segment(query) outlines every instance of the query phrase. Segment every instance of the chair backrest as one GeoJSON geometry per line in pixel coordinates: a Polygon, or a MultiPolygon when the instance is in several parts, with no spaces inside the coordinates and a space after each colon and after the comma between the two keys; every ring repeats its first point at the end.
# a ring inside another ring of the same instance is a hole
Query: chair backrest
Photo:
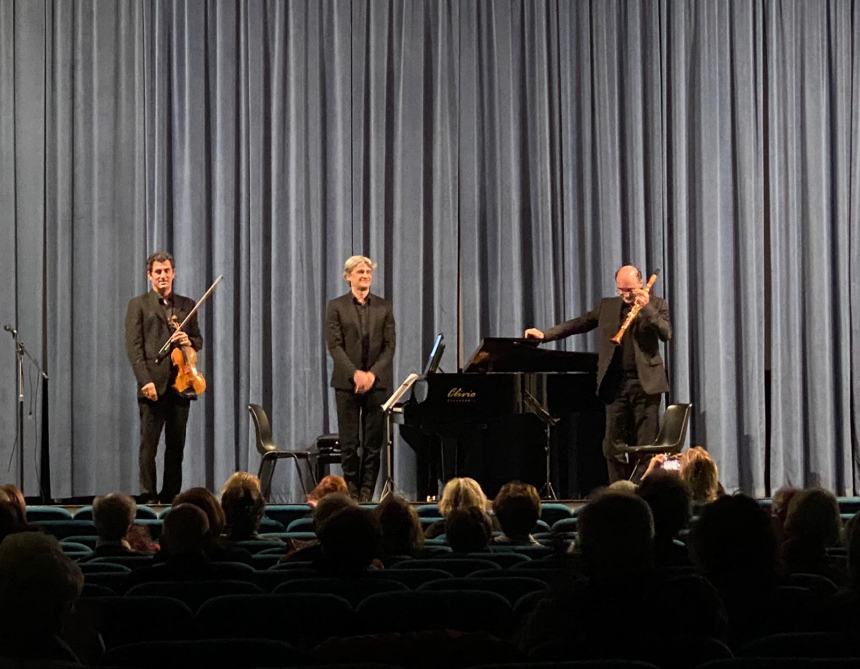
{"type": "Polygon", "coordinates": [[[427,590],[437,591],[442,590],[475,591],[494,592],[504,597],[513,606],[522,597],[527,594],[538,591],[545,592],[549,590],[548,584],[544,581],[524,575],[523,576],[489,577],[457,577],[437,580],[424,583],[416,589],[420,591],[427,590]]]}
{"type": "Polygon", "coordinates": [[[692,404],[688,403],[686,404],[672,404],[667,407],[655,444],[678,453],[683,445],[686,435],[692,404]]]}
{"type": "Polygon", "coordinates": [[[130,588],[126,593],[126,597],[147,596],[153,596],[170,597],[181,601],[193,611],[197,611],[204,602],[217,596],[234,595],[263,594],[263,589],[256,584],[246,581],[222,579],[220,580],[186,581],[156,581],[141,583],[130,588]]]}
{"type": "Polygon", "coordinates": [[[249,403],[248,407],[255,430],[256,438],[256,445],[258,452],[263,455],[278,449],[273,442],[271,425],[267,414],[263,407],[253,403],[249,403]]]}
{"type": "Polygon", "coordinates": [[[408,632],[419,630],[452,629],[464,632],[485,631],[503,638],[509,636],[513,620],[512,607],[506,599],[497,593],[477,590],[448,591],[415,590],[409,591],[378,593],[365,598],[356,609],[357,617],[368,634],[408,632]]]}
{"type": "Polygon", "coordinates": [[[197,614],[197,621],[202,634],[211,638],[266,638],[290,642],[307,648],[312,647],[331,636],[343,636],[358,628],[354,610],[348,601],[332,594],[306,593],[294,593],[281,595],[268,594],[256,595],[226,595],[207,600],[200,608],[197,614]]]}
{"type": "Polygon", "coordinates": [[[447,558],[419,558],[409,559],[399,562],[394,565],[398,570],[409,569],[438,569],[446,572],[451,576],[465,576],[479,570],[501,570],[499,565],[487,559],[475,558],[445,557],[447,558]]]}
{"type": "Polygon", "coordinates": [[[104,663],[112,667],[148,667],[162,669],[184,669],[188,667],[234,667],[247,666],[249,658],[253,658],[253,665],[261,667],[277,667],[286,664],[302,666],[311,664],[311,658],[287,643],[268,639],[195,639],[174,641],[149,641],[122,645],[108,650],[104,657],[104,663]]]}
{"type": "Polygon", "coordinates": [[[274,594],[302,593],[326,593],[336,595],[349,601],[354,607],[370,595],[382,592],[404,591],[409,590],[408,586],[396,580],[380,578],[367,579],[357,578],[341,578],[320,577],[316,578],[302,578],[285,581],[274,588],[274,594]]]}

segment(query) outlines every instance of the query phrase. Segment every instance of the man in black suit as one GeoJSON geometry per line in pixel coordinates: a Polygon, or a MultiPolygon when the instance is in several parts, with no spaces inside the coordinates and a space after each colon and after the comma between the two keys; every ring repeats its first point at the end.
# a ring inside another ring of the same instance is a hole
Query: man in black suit
{"type": "Polygon", "coordinates": [[[393,387],[392,364],[395,346],[395,324],[391,304],[381,297],[370,292],[376,263],[364,256],[352,256],[344,263],[344,277],[350,286],[350,292],[328,302],[326,316],[327,346],[334,364],[330,385],[335,389],[343,472],[351,496],[368,502],[373,494],[378,476],[383,435],[383,416],[380,405],[386,400],[393,387]],[[358,454],[359,444],[362,452],[358,454]]]}
{"type": "Polygon", "coordinates": [[[165,341],[171,339],[171,347],[189,346],[198,351],[204,346],[195,314],[182,331],[174,331],[173,323],[180,324],[196,305],[192,299],[174,294],[173,287],[175,272],[173,257],[167,252],[155,252],[147,260],[147,277],[151,285],[150,292],[133,298],[128,304],[125,327],[127,354],[137,381],[141,439],[139,457],[141,501],[145,503],[159,500],[168,504],[181,489],[183,454],[186,428],[191,396],[185,394],[181,395],[171,387],[176,377],[176,371],[170,360],[170,351],[160,357],[158,353],[165,341]],[[157,493],[155,458],[162,428],[165,433],[165,458],[162,491],[157,493]]]}
{"type": "Polygon", "coordinates": [[[597,306],[583,316],[556,325],[544,332],[532,327],[525,331],[525,337],[551,341],[598,328],[599,338],[597,393],[606,403],[606,431],[603,443],[603,452],[606,459],[610,482],[630,476],[630,469],[624,454],[617,451],[616,445],[652,443],[658,432],[658,413],[661,395],[669,390],[665,369],[659,350],[659,342],[671,340],[671,329],[668,306],[663,299],[651,295],[644,289],[641,272],[635,266],[627,265],[620,268],[615,275],[617,297],[603,298],[597,306]],[[641,306],[641,310],[617,347],[611,340],[635,303],[641,306]]]}

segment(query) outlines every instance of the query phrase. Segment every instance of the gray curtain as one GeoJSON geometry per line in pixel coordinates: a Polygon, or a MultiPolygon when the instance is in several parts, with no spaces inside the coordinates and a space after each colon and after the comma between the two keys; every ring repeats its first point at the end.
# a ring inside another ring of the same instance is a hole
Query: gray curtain
{"type": "MultiPolygon", "coordinates": [[[[336,429],[322,330],[325,301],[345,291],[340,264],[351,253],[366,253],[380,262],[375,289],[393,300],[398,326],[396,377],[419,368],[436,331],[445,331],[449,348],[441,367],[452,372],[485,335],[517,336],[528,324],[544,327],[584,311],[613,290],[613,270],[625,261],[662,271],[656,290],[670,301],[675,334],[666,351],[672,390],[667,400],[694,402],[691,436],[715,454],[725,486],[761,495],[783,484],[820,484],[844,494],[860,488],[856,419],[860,382],[860,285],[849,259],[860,257],[860,2],[748,1],[739,2],[503,0],[110,1],[0,0],[0,282],[0,322],[13,324],[50,374],[47,420],[54,496],[87,495],[114,489],[136,491],[137,423],[134,382],[123,349],[122,322],[126,301],[146,289],[143,261],[151,250],[167,247],[177,257],[177,292],[197,298],[219,273],[226,280],[201,315],[206,345],[200,359],[211,388],[191,410],[184,483],[217,489],[230,472],[259,466],[244,405],[253,400],[271,410],[276,440],[286,448],[309,448],[317,434],[336,429]]],[[[14,351],[10,338],[0,348],[0,466],[12,462],[1,478],[16,481],[14,351]]],[[[36,494],[42,418],[38,378],[27,367],[23,477],[26,494],[36,494]]],[[[396,479],[405,494],[414,494],[412,452],[398,441],[396,479]]],[[[275,480],[277,499],[298,499],[297,479],[284,467],[275,480]]],[[[570,350],[595,350],[590,334],[557,345],[570,350]]]]}

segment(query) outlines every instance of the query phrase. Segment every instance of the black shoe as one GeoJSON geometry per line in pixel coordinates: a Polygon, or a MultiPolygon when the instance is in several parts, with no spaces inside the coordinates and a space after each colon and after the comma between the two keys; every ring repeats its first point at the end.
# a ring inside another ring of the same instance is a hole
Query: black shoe
{"type": "Polygon", "coordinates": [[[153,504],[159,502],[156,494],[150,493],[142,493],[136,497],[136,502],[139,504],[153,504]]]}

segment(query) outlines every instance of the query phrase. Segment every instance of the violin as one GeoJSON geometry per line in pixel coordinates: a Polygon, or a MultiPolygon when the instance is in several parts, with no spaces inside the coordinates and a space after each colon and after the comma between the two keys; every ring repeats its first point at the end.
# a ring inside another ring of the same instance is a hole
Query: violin
{"type": "MultiPolygon", "coordinates": [[[[177,370],[176,378],[172,386],[179,394],[185,394],[190,390],[198,396],[203,394],[206,389],[206,382],[204,376],[196,369],[197,355],[195,349],[190,346],[178,346],[173,349],[170,355],[172,364],[177,370]]],[[[175,331],[179,331],[179,325],[174,314],[171,323],[175,331]]]]}
{"type": "MultiPolygon", "coordinates": [[[[180,346],[172,349],[170,353],[171,361],[177,369],[176,379],[172,387],[181,394],[191,391],[200,396],[206,389],[206,381],[196,368],[197,356],[195,349],[190,346],[180,346]]],[[[201,306],[209,297],[223,278],[221,274],[211,285],[186,316],[182,323],[178,323],[175,314],[171,318],[171,325],[175,331],[181,331],[201,306]]],[[[171,348],[172,338],[168,338],[164,343],[159,351],[159,356],[163,355],[171,348]]]]}

